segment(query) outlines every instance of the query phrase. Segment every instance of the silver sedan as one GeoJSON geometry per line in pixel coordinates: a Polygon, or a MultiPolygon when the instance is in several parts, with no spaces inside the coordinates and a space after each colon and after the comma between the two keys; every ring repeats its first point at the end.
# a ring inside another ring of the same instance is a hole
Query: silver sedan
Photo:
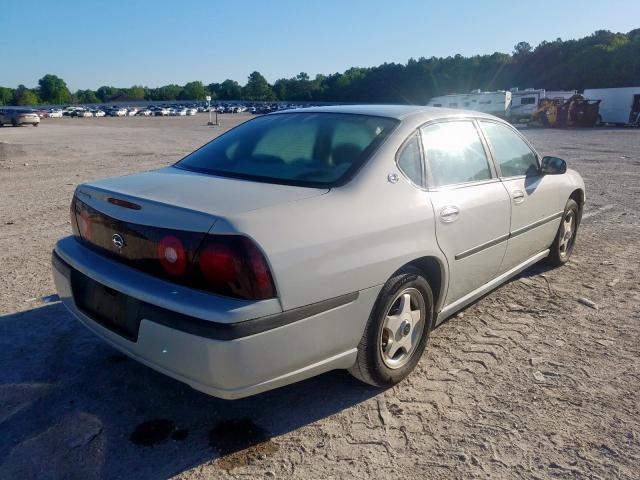
{"type": "Polygon", "coordinates": [[[335,369],[349,369],[357,378],[377,386],[394,385],[411,373],[426,347],[430,331],[446,318],[536,262],[545,260],[556,266],[566,263],[572,252],[585,200],[585,186],[580,176],[557,157],[541,157],[517,130],[498,118],[476,112],[412,106],[361,106],[310,108],[278,112],[253,119],[225,133],[169,168],[79,185],[70,211],[74,234],[57,242],[53,255],[54,277],[62,302],[84,325],[121,351],[147,365],[211,395],[230,399],[248,396],[335,369]]]}

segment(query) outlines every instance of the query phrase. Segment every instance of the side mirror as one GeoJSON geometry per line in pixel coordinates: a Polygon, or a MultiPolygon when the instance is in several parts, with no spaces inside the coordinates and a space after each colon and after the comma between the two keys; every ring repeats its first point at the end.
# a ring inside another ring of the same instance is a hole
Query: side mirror
{"type": "Polygon", "coordinates": [[[567,171],[567,166],[566,161],[560,158],[556,157],[549,156],[545,156],[542,160],[541,168],[542,174],[547,175],[554,175],[563,174],[567,171]]]}

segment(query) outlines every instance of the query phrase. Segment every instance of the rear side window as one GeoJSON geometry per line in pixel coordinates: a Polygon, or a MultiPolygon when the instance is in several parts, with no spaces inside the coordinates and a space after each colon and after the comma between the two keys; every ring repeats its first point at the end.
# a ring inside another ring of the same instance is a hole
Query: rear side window
{"type": "Polygon", "coordinates": [[[404,143],[398,152],[397,157],[397,164],[399,169],[415,184],[419,186],[425,186],[420,149],[418,134],[414,134],[411,138],[404,143]]]}
{"type": "Polygon", "coordinates": [[[492,148],[495,159],[498,164],[503,177],[509,177],[527,175],[537,175],[539,171],[536,156],[523,139],[508,127],[497,123],[481,121],[481,125],[492,148]]]}
{"type": "Polygon", "coordinates": [[[423,145],[431,177],[430,185],[436,187],[491,179],[491,174],[488,159],[475,127],[471,121],[455,121],[451,122],[444,122],[426,126],[421,129],[423,145]]]}

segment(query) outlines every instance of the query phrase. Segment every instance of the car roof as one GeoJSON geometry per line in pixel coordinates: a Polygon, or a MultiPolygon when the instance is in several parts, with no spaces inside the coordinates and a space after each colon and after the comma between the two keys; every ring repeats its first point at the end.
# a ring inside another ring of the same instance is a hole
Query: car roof
{"type": "Polygon", "coordinates": [[[268,114],[275,115],[286,113],[301,113],[305,112],[354,114],[389,117],[401,120],[405,120],[411,117],[419,117],[422,121],[426,121],[445,118],[464,117],[497,118],[491,115],[476,111],[414,105],[380,104],[362,104],[358,105],[345,105],[323,106],[299,108],[288,110],[282,110],[268,114]]]}

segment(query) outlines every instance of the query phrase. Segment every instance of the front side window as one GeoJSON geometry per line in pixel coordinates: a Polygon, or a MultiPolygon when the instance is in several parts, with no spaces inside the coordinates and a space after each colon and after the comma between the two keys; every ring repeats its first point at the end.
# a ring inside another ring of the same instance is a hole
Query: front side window
{"type": "Polygon", "coordinates": [[[397,157],[397,163],[400,170],[415,184],[419,186],[425,186],[418,135],[414,134],[411,138],[404,143],[398,152],[397,157]]]}
{"type": "Polygon", "coordinates": [[[536,156],[523,139],[507,126],[492,122],[480,121],[481,125],[484,131],[485,135],[493,150],[494,156],[503,177],[508,177],[538,174],[539,170],[536,156]]]}
{"type": "Polygon", "coordinates": [[[429,125],[421,129],[423,145],[431,176],[430,185],[435,188],[443,186],[491,179],[491,174],[488,159],[475,127],[471,121],[452,121],[429,125]]]}
{"type": "Polygon", "coordinates": [[[316,187],[330,187],[346,181],[372,154],[397,124],[397,120],[384,117],[350,114],[301,112],[268,115],[254,119],[222,135],[177,163],[176,167],[213,175],[265,182],[316,187]]]}

